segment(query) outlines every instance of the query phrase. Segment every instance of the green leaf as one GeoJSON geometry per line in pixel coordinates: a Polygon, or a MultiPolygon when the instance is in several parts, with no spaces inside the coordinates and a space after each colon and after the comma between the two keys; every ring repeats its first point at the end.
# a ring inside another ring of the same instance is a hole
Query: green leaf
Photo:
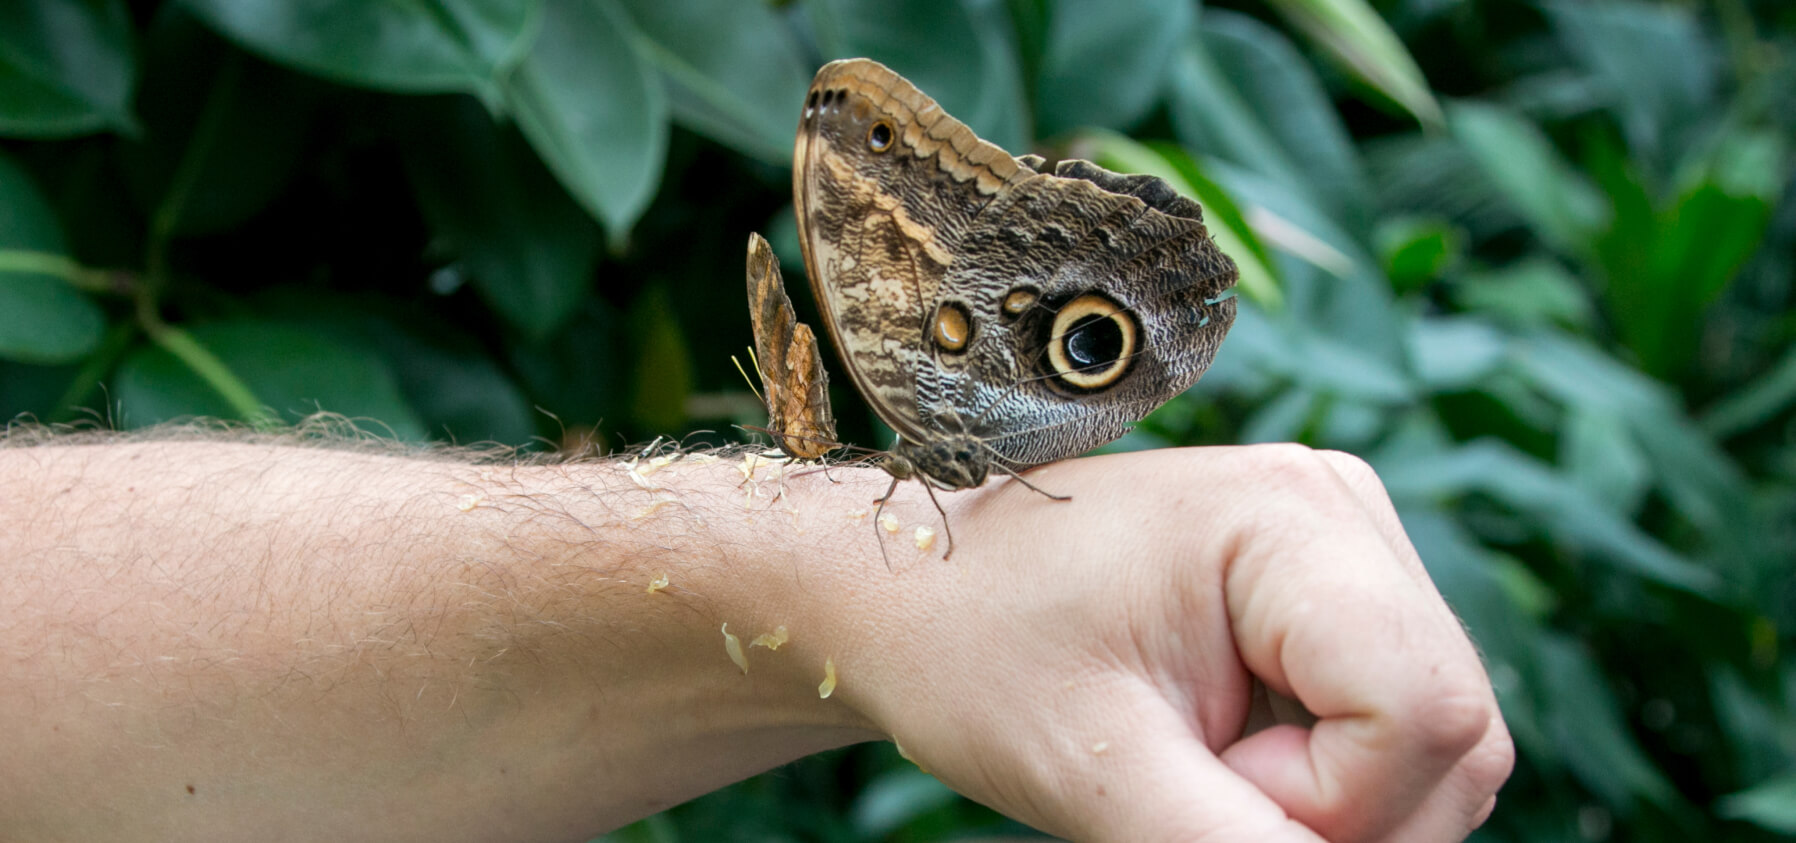
{"type": "Polygon", "coordinates": [[[642,50],[659,71],[669,97],[673,118],[685,127],[751,157],[780,166],[790,166],[796,112],[807,90],[810,74],[799,58],[803,54],[790,28],[768,4],[757,2],[718,3],[707,0],[625,0],[625,6],[643,37],[642,50]]]}
{"type": "MultiPolygon", "coordinates": [[[[805,5],[825,58],[870,57],[901,73],[982,138],[1010,151],[1022,150],[1031,139],[1025,93],[1016,52],[1002,7],[970,0],[816,0],[805,5]]],[[[800,103],[792,103],[786,111],[795,127],[800,103]]]]}
{"type": "Polygon", "coordinates": [[[1386,218],[1380,221],[1372,236],[1385,273],[1397,291],[1407,291],[1416,289],[1444,274],[1459,257],[1463,246],[1459,232],[1449,224],[1439,219],[1404,216],[1386,218]]]}
{"type": "Polygon", "coordinates": [[[46,364],[70,362],[89,354],[100,342],[105,327],[102,311],[70,282],[67,272],[78,271],[66,253],[58,220],[27,174],[0,153],[0,357],[31,363],[46,364]],[[66,272],[51,274],[60,268],[66,272]]]}
{"type": "MultiPolygon", "coordinates": [[[[1277,166],[1262,171],[1266,176],[1299,178],[1290,184],[1322,200],[1335,221],[1354,231],[1363,231],[1370,213],[1367,201],[1371,194],[1362,165],[1346,129],[1316,74],[1285,36],[1249,16],[1224,10],[1207,10],[1201,20],[1202,40],[1218,69],[1281,154],[1277,166]]],[[[1260,150],[1235,159],[1246,165],[1274,151],[1260,150]]],[[[1175,120],[1190,121],[1194,115],[1182,110],[1175,112],[1175,120]]]]}
{"type": "MultiPolygon", "coordinates": [[[[279,417],[291,422],[321,411],[346,415],[365,430],[391,434],[406,441],[425,438],[425,427],[401,396],[393,372],[372,352],[311,331],[275,322],[242,320],[201,325],[190,330],[193,340],[216,356],[279,417]]],[[[126,426],[141,427],[185,417],[244,418],[215,388],[175,355],[160,346],[147,346],[128,356],[115,375],[113,393],[126,426]]]]}
{"type": "Polygon", "coordinates": [[[957,794],[933,776],[913,767],[890,770],[871,781],[855,800],[851,810],[852,821],[856,832],[864,839],[882,839],[917,817],[951,803],[959,798],[957,794]]]}
{"type": "Polygon", "coordinates": [[[131,192],[152,218],[152,237],[209,234],[233,229],[268,206],[286,188],[302,160],[320,97],[321,83],[251,58],[208,31],[178,7],[169,6],[154,20],[144,40],[145,82],[138,96],[145,126],[140,136],[120,146],[120,164],[131,192]]]}
{"type": "Polygon", "coordinates": [[[1300,30],[1355,77],[1406,110],[1425,127],[1439,127],[1443,122],[1440,108],[1415,62],[1396,35],[1364,0],[1271,0],[1273,6],[1300,30]]]}
{"type": "Polygon", "coordinates": [[[1716,811],[1722,817],[1750,822],[1775,833],[1796,834],[1796,773],[1790,773],[1761,782],[1749,789],[1724,796],[1716,805],[1716,811]]]}
{"type": "Polygon", "coordinates": [[[367,2],[363,0],[180,0],[214,28],[242,46],[273,61],[343,83],[402,93],[470,92],[488,103],[498,102],[498,81],[519,61],[537,33],[537,0],[411,0],[407,2],[367,2]]]}
{"type": "Polygon", "coordinates": [[[1518,114],[1493,104],[1464,101],[1452,104],[1448,110],[1448,126],[1501,193],[1543,241],[1562,252],[1577,255],[1587,251],[1591,238],[1606,225],[1607,210],[1599,193],[1560,156],[1540,129],[1518,114]]]}
{"type": "Polygon", "coordinates": [[[1610,0],[1545,0],[1544,5],[1559,41],[1581,64],[1614,109],[1633,150],[1646,161],[1663,164],[1680,139],[1702,124],[1711,109],[1718,71],[1717,52],[1704,36],[1692,10],[1664,4],[1610,0]]]}
{"type": "Polygon", "coordinates": [[[1737,391],[1718,400],[1705,411],[1701,420],[1703,428],[1718,439],[1724,439],[1765,424],[1796,404],[1796,348],[1791,348],[1766,372],[1737,391]]]}
{"type": "Polygon", "coordinates": [[[41,138],[68,137],[107,129],[129,133],[136,130],[129,108],[135,68],[132,52],[130,14],[123,0],[84,0],[80,2],[27,2],[0,3],[0,135],[41,138]]]}
{"type": "Polygon", "coordinates": [[[1721,581],[1710,571],[1681,558],[1550,467],[1498,440],[1481,440],[1443,452],[1407,455],[1402,461],[1380,462],[1379,472],[1394,499],[1432,500],[1479,491],[1526,517],[1546,533],[1624,571],[1670,587],[1700,595],[1714,594],[1721,581]]]}
{"type": "Polygon", "coordinates": [[[1552,691],[1543,704],[1547,714],[1547,727],[1562,757],[1578,779],[1613,810],[1627,816],[1639,802],[1673,807],[1682,805],[1677,792],[1635,741],[1622,717],[1620,704],[1590,653],[1569,637],[1551,634],[1539,638],[1543,680],[1552,691]]]}
{"type": "Polygon", "coordinates": [[[1575,328],[1588,327],[1595,318],[1591,303],[1576,279],[1559,262],[1543,257],[1530,257],[1493,269],[1469,273],[1452,283],[1449,293],[1459,306],[1469,311],[1485,313],[1515,327],[1538,327],[1553,324],[1575,328]]]}
{"type": "Polygon", "coordinates": [[[1034,99],[1039,135],[1050,137],[1075,128],[1095,127],[1124,130],[1139,122],[1161,97],[1176,49],[1193,25],[1193,4],[1184,0],[1141,0],[1122,4],[1093,0],[1052,0],[1047,7],[1047,29],[1034,99]]]}
{"type": "Polygon", "coordinates": [[[614,245],[620,245],[656,193],[665,163],[669,116],[666,96],[653,69],[636,49],[641,38],[616,0],[546,0],[543,9],[543,30],[529,54],[504,83],[505,98],[525,136],[572,196],[604,225],[614,245]]]}
{"type": "Polygon", "coordinates": [[[460,262],[444,271],[470,280],[484,300],[511,325],[533,341],[549,337],[574,314],[592,282],[600,246],[600,231],[590,216],[570,198],[516,133],[496,126],[488,115],[468,100],[417,103],[396,113],[396,132],[403,145],[405,165],[426,218],[460,262]]]}
{"type": "Polygon", "coordinates": [[[1509,338],[1485,322],[1476,318],[1456,317],[1452,318],[1423,318],[1415,320],[1408,338],[1408,356],[1419,379],[1431,390],[1448,391],[1473,388],[1491,375],[1506,359],[1509,338]]]}

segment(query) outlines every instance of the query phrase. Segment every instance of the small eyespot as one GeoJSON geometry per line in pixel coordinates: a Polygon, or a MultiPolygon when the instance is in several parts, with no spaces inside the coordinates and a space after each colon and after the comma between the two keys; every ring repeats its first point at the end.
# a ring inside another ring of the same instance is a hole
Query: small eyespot
{"type": "Polygon", "coordinates": [[[958,353],[965,349],[970,339],[971,323],[967,312],[962,305],[952,302],[940,304],[932,321],[931,335],[936,346],[945,352],[958,353]]]}
{"type": "Polygon", "coordinates": [[[1054,318],[1047,349],[1052,372],[1058,382],[1077,391],[1096,391],[1112,386],[1127,372],[1138,349],[1140,331],[1133,315],[1105,296],[1089,293],[1075,298],[1060,309],[1054,318]]]}
{"type": "Polygon", "coordinates": [[[1038,294],[1033,289],[1018,287],[1010,291],[1005,297],[1001,306],[1002,312],[1006,318],[1013,319],[1028,311],[1037,302],[1038,294]]]}
{"type": "Polygon", "coordinates": [[[873,124],[869,130],[867,140],[869,148],[875,153],[882,153],[891,148],[895,139],[895,133],[890,123],[882,120],[873,124]]]}

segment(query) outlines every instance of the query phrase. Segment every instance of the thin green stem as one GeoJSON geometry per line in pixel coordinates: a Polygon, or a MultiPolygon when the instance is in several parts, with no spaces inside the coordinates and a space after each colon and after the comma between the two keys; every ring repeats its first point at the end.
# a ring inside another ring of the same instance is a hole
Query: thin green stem
{"type": "Polygon", "coordinates": [[[88,356],[54,407],[50,418],[54,422],[71,422],[103,378],[116,367],[120,358],[130,350],[138,333],[138,326],[130,320],[121,320],[112,326],[96,351],[88,356]]]}
{"type": "Polygon", "coordinates": [[[111,273],[83,266],[65,255],[25,249],[0,249],[0,272],[34,273],[56,277],[85,292],[102,293],[118,292],[111,273]]]}
{"type": "Polygon", "coordinates": [[[278,426],[279,420],[264,407],[252,391],[224,362],[185,331],[179,328],[163,324],[149,333],[153,341],[177,358],[230,404],[236,414],[258,428],[278,426]]]}

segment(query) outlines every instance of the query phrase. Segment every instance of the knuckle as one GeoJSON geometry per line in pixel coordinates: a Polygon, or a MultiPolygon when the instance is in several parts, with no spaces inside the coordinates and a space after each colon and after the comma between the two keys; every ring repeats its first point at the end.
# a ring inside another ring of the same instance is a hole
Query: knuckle
{"type": "Polygon", "coordinates": [[[1330,501],[1341,498],[1344,490],[1341,478],[1322,453],[1302,445],[1288,444],[1272,444],[1253,447],[1247,452],[1248,476],[1256,478],[1259,482],[1273,484],[1307,502],[1330,501]]]}
{"type": "Polygon", "coordinates": [[[1462,766],[1469,785],[1475,793],[1485,797],[1496,793],[1512,774],[1516,763],[1516,752],[1513,741],[1507,730],[1499,727],[1490,729],[1481,742],[1463,758],[1462,766]]]}
{"type": "Polygon", "coordinates": [[[1425,696],[1412,707],[1411,718],[1414,727],[1413,734],[1424,752],[1437,757],[1460,758],[1473,750],[1486,735],[1495,719],[1494,707],[1489,695],[1480,682],[1470,677],[1456,677],[1435,682],[1424,692],[1425,696]]]}

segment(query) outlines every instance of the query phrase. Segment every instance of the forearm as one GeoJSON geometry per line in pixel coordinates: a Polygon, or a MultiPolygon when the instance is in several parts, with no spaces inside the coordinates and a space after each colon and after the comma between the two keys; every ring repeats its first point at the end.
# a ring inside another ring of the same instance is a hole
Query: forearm
{"type": "Polygon", "coordinates": [[[866,507],[863,485],[800,478],[775,502],[780,483],[759,472],[760,497],[733,463],[685,461],[631,478],[619,465],[479,466],[290,447],[167,442],[0,450],[0,732],[13,757],[0,768],[0,818],[29,838],[227,838],[299,828],[312,838],[567,839],[623,822],[783,761],[875,734],[841,703],[816,698],[829,643],[816,637],[847,576],[867,565],[873,532],[839,530],[853,504],[866,507]],[[719,627],[727,622],[744,644],[784,623],[794,639],[777,653],[754,647],[747,677],[727,660],[719,627]]]}

